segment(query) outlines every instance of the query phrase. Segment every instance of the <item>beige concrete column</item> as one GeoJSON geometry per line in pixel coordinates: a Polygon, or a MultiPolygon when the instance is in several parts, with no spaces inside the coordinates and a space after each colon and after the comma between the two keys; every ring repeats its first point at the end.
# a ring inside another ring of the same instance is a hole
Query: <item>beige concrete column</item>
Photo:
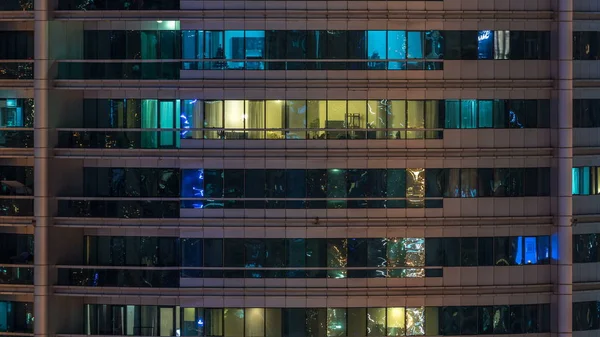
{"type": "Polygon", "coordinates": [[[50,13],[49,0],[35,0],[34,7],[35,15],[34,36],[35,40],[34,49],[34,93],[35,111],[34,134],[34,164],[35,198],[34,206],[35,218],[35,228],[34,232],[35,248],[34,301],[34,332],[35,336],[50,336],[53,332],[49,329],[50,322],[49,318],[51,287],[49,273],[49,232],[51,224],[51,220],[49,173],[51,150],[49,146],[49,113],[48,99],[50,82],[48,76],[50,63],[49,58],[49,23],[50,13]]]}
{"type": "Polygon", "coordinates": [[[558,182],[556,220],[556,231],[558,238],[557,284],[555,284],[557,324],[557,336],[562,337],[572,336],[572,102],[573,98],[572,45],[573,26],[572,21],[573,0],[558,0],[557,16],[558,22],[558,39],[557,43],[558,53],[558,76],[557,80],[558,96],[557,140],[556,157],[558,172],[558,182]]]}

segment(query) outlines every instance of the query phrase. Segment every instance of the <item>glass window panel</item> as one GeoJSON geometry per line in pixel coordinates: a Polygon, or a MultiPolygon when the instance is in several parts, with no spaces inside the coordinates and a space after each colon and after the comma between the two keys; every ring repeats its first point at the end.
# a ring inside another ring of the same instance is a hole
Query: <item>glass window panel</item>
{"type": "Polygon", "coordinates": [[[265,309],[261,308],[244,308],[245,330],[245,334],[242,336],[251,337],[261,337],[265,336],[265,309]]]}
{"type": "MultiPolygon", "coordinates": [[[[219,129],[223,128],[223,113],[224,101],[204,101],[204,128],[219,128],[219,129]]],[[[221,139],[224,134],[222,130],[217,130],[213,131],[205,131],[205,137],[209,139],[221,139]]]]}
{"type": "Polygon", "coordinates": [[[478,32],[478,59],[483,60],[488,60],[494,58],[494,32],[490,30],[483,30],[478,32]]]}
{"type": "Polygon", "coordinates": [[[386,336],[386,308],[367,308],[367,336],[386,336]]]}
{"type": "MultiPolygon", "coordinates": [[[[323,199],[327,197],[327,170],[323,169],[310,169],[306,171],[306,182],[307,198],[319,198],[323,199]]],[[[325,205],[323,202],[323,206],[325,205]]]]}
{"type": "MultiPolygon", "coordinates": [[[[246,198],[265,198],[266,174],[267,170],[257,169],[250,169],[245,171],[245,178],[244,176],[245,184],[245,192],[244,194],[246,198]]],[[[269,188],[274,187],[270,185],[269,188]]]]}
{"type": "Polygon", "coordinates": [[[477,190],[478,186],[478,180],[477,169],[460,169],[461,177],[461,198],[473,198],[478,196],[477,190]]]}
{"type": "Polygon", "coordinates": [[[387,169],[387,196],[391,198],[401,198],[406,196],[406,169],[387,169]]]}
{"type": "Polygon", "coordinates": [[[445,176],[442,177],[445,185],[444,197],[460,197],[461,192],[460,183],[460,169],[444,169],[445,176]]]}
{"type": "MultiPolygon", "coordinates": [[[[328,245],[326,239],[306,239],[306,248],[305,255],[306,267],[323,267],[328,266],[328,245]]],[[[307,277],[325,277],[326,273],[322,270],[310,270],[306,272],[307,277]]]]}
{"type": "MultiPolygon", "coordinates": [[[[367,239],[357,238],[349,238],[348,241],[347,264],[348,267],[366,267],[368,260],[368,243],[367,239]]],[[[359,278],[366,277],[366,272],[362,270],[348,270],[348,277],[352,278],[355,277],[359,278]]]]}
{"type": "Polygon", "coordinates": [[[510,238],[506,237],[494,237],[494,260],[495,265],[506,266],[510,265],[510,249],[511,245],[510,238]]]}
{"type": "Polygon", "coordinates": [[[442,197],[445,191],[446,187],[446,171],[443,169],[426,169],[425,173],[426,175],[425,180],[426,188],[425,197],[442,197]]]}
{"type": "Polygon", "coordinates": [[[419,168],[409,168],[405,170],[407,171],[406,180],[406,195],[409,207],[424,207],[425,187],[425,169],[419,168]]]}
{"type": "Polygon", "coordinates": [[[476,60],[478,56],[478,31],[461,31],[461,54],[462,60],[476,60]]]}
{"type": "Polygon", "coordinates": [[[406,336],[418,336],[425,335],[425,311],[423,307],[418,308],[406,308],[406,336]]]}
{"type": "Polygon", "coordinates": [[[223,336],[223,309],[205,309],[205,328],[206,336],[223,336]]]}
{"type": "Polygon", "coordinates": [[[325,38],[325,42],[327,50],[326,53],[328,59],[348,59],[347,54],[349,47],[347,39],[347,31],[339,30],[335,31],[329,30],[320,38],[325,38]]]}
{"type": "Polygon", "coordinates": [[[140,331],[140,335],[145,336],[154,336],[158,335],[157,309],[159,309],[155,306],[141,306],[140,317],[140,327],[137,328],[136,331],[140,331]]]}
{"type": "Polygon", "coordinates": [[[159,336],[171,336],[175,335],[174,322],[175,317],[174,312],[174,308],[170,307],[168,308],[162,307],[164,308],[160,308],[160,321],[159,336]]]}
{"type": "Polygon", "coordinates": [[[477,329],[478,327],[478,307],[474,306],[461,306],[461,335],[474,335],[478,333],[477,329]]]}
{"type": "Polygon", "coordinates": [[[326,337],[327,330],[325,322],[327,321],[327,313],[326,308],[306,308],[306,337],[326,337]]]}
{"type": "MultiPolygon", "coordinates": [[[[282,268],[287,267],[286,244],[286,239],[265,239],[265,260],[264,267],[271,267],[282,268]]],[[[275,278],[284,277],[286,272],[282,270],[272,270],[264,272],[269,276],[266,277],[271,277],[275,278]]]]}
{"type": "MultiPolygon", "coordinates": [[[[409,100],[407,103],[407,129],[421,129],[425,128],[425,101],[413,101],[409,100]]],[[[407,139],[421,139],[424,137],[424,133],[421,131],[416,131],[407,131],[407,139]]]]}
{"type": "Polygon", "coordinates": [[[262,70],[265,68],[263,62],[256,61],[264,58],[265,52],[265,31],[245,31],[245,53],[244,57],[247,61],[246,65],[246,69],[253,70],[262,70]]]}
{"type": "Polygon", "coordinates": [[[346,317],[346,308],[327,308],[327,337],[340,336],[347,336],[346,317]]]}
{"type": "MultiPolygon", "coordinates": [[[[347,198],[346,174],[346,170],[342,169],[328,169],[327,172],[327,198],[347,198]]],[[[328,208],[346,208],[346,200],[328,200],[328,208]]]]}
{"type": "Polygon", "coordinates": [[[405,308],[401,307],[392,307],[387,309],[387,336],[401,336],[405,335],[405,308]]]}
{"type": "Polygon", "coordinates": [[[479,266],[494,266],[494,247],[493,238],[477,238],[478,262],[479,266]]]}
{"type": "Polygon", "coordinates": [[[367,308],[348,308],[347,311],[348,318],[348,322],[347,337],[363,337],[367,335],[367,308]]]}
{"type": "Polygon", "coordinates": [[[479,100],[478,105],[478,117],[477,115],[478,123],[478,128],[493,128],[493,101],[489,100],[479,100]]]}
{"type": "Polygon", "coordinates": [[[387,117],[388,113],[391,109],[390,101],[386,100],[368,100],[367,103],[367,108],[368,112],[367,117],[367,128],[372,129],[378,129],[374,131],[367,131],[367,139],[386,139],[387,117]]]}
{"type": "MultiPolygon", "coordinates": [[[[303,60],[307,58],[307,31],[287,31],[286,48],[286,59],[297,60],[303,60]]],[[[287,70],[301,70],[306,69],[303,62],[287,62],[287,70]]]]}
{"type": "Polygon", "coordinates": [[[286,100],[286,128],[291,129],[287,131],[286,135],[286,139],[306,139],[306,134],[305,130],[307,126],[307,104],[306,100],[286,100]]]}
{"type": "Polygon", "coordinates": [[[460,333],[461,316],[460,307],[452,306],[446,307],[441,307],[441,314],[440,331],[442,335],[459,335],[460,333]]]}
{"type": "Polygon", "coordinates": [[[461,116],[460,112],[461,108],[460,100],[445,100],[445,128],[452,129],[457,129],[461,127],[461,116]]]}
{"type": "Polygon", "coordinates": [[[461,238],[461,266],[477,266],[478,259],[477,248],[478,238],[473,237],[471,238],[461,238]]]}
{"type": "Polygon", "coordinates": [[[349,135],[348,135],[350,139],[366,139],[367,117],[367,106],[366,101],[362,100],[350,100],[347,102],[348,106],[347,121],[347,126],[349,130],[349,135]],[[355,129],[361,129],[359,130],[353,130],[355,129]]]}
{"type": "MultiPolygon", "coordinates": [[[[266,255],[265,246],[265,241],[261,239],[244,239],[245,249],[245,268],[261,268],[265,266],[265,259],[266,255]]],[[[254,270],[250,271],[246,270],[246,277],[259,278],[264,277],[264,271],[260,270],[254,270]]]]}
{"type": "Polygon", "coordinates": [[[227,67],[227,63],[224,61],[225,57],[224,40],[224,31],[205,31],[204,58],[213,60],[204,64],[209,69],[224,69],[227,67]]]}
{"type": "Polygon", "coordinates": [[[424,59],[423,53],[424,49],[424,32],[420,31],[410,31],[406,34],[408,34],[407,41],[408,46],[407,47],[407,59],[424,59]]]}
{"type": "Polygon", "coordinates": [[[444,244],[443,246],[444,238],[425,238],[425,266],[444,266],[444,244]]]}
{"type": "Polygon", "coordinates": [[[451,60],[460,60],[462,55],[461,54],[462,47],[461,38],[461,31],[444,31],[444,38],[445,46],[444,59],[451,60]]]}
{"type": "Polygon", "coordinates": [[[523,329],[523,306],[521,305],[513,305],[511,306],[510,307],[510,333],[515,334],[519,334],[524,332],[523,329]]]}
{"type": "Polygon", "coordinates": [[[266,139],[284,139],[284,133],[282,129],[286,128],[285,127],[285,102],[282,100],[267,100],[266,103],[266,125],[267,129],[266,139]]]}
{"type": "Polygon", "coordinates": [[[224,326],[225,330],[224,337],[244,337],[244,309],[234,308],[225,308],[223,316],[224,316],[224,326]]]}
{"type": "MultiPolygon", "coordinates": [[[[347,37],[348,41],[347,46],[348,49],[347,58],[353,60],[364,60],[368,58],[367,49],[367,32],[363,30],[358,31],[347,31],[347,37]]],[[[347,67],[348,70],[365,70],[367,65],[363,62],[350,62],[347,67]]]]}
{"type": "MultiPolygon", "coordinates": [[[[478,307],[478,319],[479,323],[478,330],[479,334],[490,334],[494,333],[494,323],[496,319],[494,309],[492,306],[488,306],[484,307],[478,307]]],[[[500,319],[499,315],[497,318],[500,319]]]]}
{"type": "Polygon", "coordinates": [[[344,268],[344,269],[334,270],[328,270],[328,278],[347,278],[347,270],[345,270],[347,266],[348,259],[347,254],[347,239],[327,239],[327,267],[332,268],[344,268]]]}
{"type": "Polygon", "coordinates": [[[388,31],[388,53],[387,58],[390,60],[396,60],[388,63],[388,70],[401,70],[406,68],[405,61],[396,61],[399,60],[406,60],[407,44],[407,40],[406,31],[388,31]]]}
{"type": "Polygon", "coordinates": [[[461,128],[477,128],[477,100],[472,99],[470,100],[461,100],[461,128]]]}
{"type": "Polygon", "coordinates": [[[438,307],[425,307],[425,335],[430,336],[439,335],[440,333],[439,320],[440,316],[438,307]]]}
{"type": "Polygon", "coordinates": [[[244,169],[229,169],[227,170],[223,170],[224,192],[224,198],[244,198],[244,169]]]}
{"type": "Polygon", "coordinates": [[[227,61],[227,69],[242,69],[244,65],[243,61],[239,62],[245,58],[244,31],[227,30],[225,33],[225,42],[224,46],[225,52],[225,58],[228,60],[236,60],[234,61],[227,61]]]}
{"type": "Polygon", "coordinates": [[[509,326],[510,319],[509,306],[494,306],[494,310],[493,329],[494,334],[501,334],[510,333],[509,326]]]}
{"type": "MultiPolygon", "coordinates": [[[[288,266],[291,267],[304,267],[308,258],[306,243],[306,239],[287,239],[287,253],[286,251],[287,256],[288,266]]],[[[303,270],[292,270],[288,272],[288,277],[305,277],[306,275],[303,270]]],[[[312,259],[312,250],[310,253],[312,259]]],[[[312,247],[309,248],[312,249],[312,247]]]]}
{"type": "Polygon", "coordinates": [[[196,315],[196,308],[182,308],[182,327],[181,332],[182,336],[202,336],[203,334],[199,333],[196,315]]]}
{"type": "Polygon", "coordinates": [[[456,267],[460,266],[461,259],[460,250],[460,238],[454,237],[447,237],[443,239],[444,249],[445,266],[456,267]]]}
{"type": "Polygon", "coordinates": [[[368,68],[371,69],[375,69],[384,70],[386,66],[386,63],[378,60],[387,59],[387,54],[386,31],[367,31],[367,36],[368,44],[367,51],[369,59],[368,68]]]}
{"type": "Polygon", "coordinates": [[[285,190],[287,198],[304,198],[307,196],[306,192],[307,184],[303,184],[302,182],[307,182],[307,170],[298,169],[285,170],[285,177],[286,181],[285,190]]]}
{"type": "Polygon", "coordinates": [[[387,277],[387,272],[385,268],[387,265],[387,250],[386,248],[388,239],[384,238],[375,238],[373,239],[367,239],[368,243],[367,264],[368,267],[382,267],[382,269],[374,270],[369,270],[369,277],[387,277]]]}
{"type": "Polygon", "coordinates": [[[510,31],[503,30],[501,31],[495,31],[493,36],[494,40],[494,59],[505,60],[509,59],[510,53],[510,31]]]}
{"type": "Polygon", "coordinates": [[[244,110],[244,100],[226,100],[224,106],[225,109],[224,126],[227,130],[225,132],[225,139],[245,139],[244,132],[245,113],[244,110]]]}
{"type": "Polygon", "coordinates": [[[306,337],[307,326],[306,321],[306,309],[302,308],[287,308],[283,310],[283,316],[284,322],[283,326],[284,336],[291,337],[306,337]]]}
{"type": "Polygon", "coordinates": [[[343,130],[347,128],[346,120],[347,114],[347,101],[343,100],[327,100],[327,118],[326,129],[335,129],[327,132],[327,139],[346,139],[347,135],[345,130],[343,130]]]}
{"type": "Polygon", "coordinates": [[[309,139],[325,139],[325,133],[321,130],[325,128],[326,123],[327,119],[327,101],[323,100],[308,100],[307,103],[307,121],[309,132],[308,130],[309,139]]]}
{"type": "Polygon", "coordinates": [[[390,100],[390,110],[388,113],[388,128],[393,129],[393,130],[388,131],[388,139],[406,139],[406,131],[397,129],[406,129],[406,101],[402,100],[390,100]]]}
{"type": "MultiPolygon", "coordinates": [[[[329,33],[328,31],[310,30],[305,32],[307,37],[305,46],[306,48],[307,59],[316,60],[326,59],[329,58],[327,45],[328,41],[329,33]]],[[[310,66],[316,66],[320,63],[311,63],[310,66]]],[[[344,45],[344,51],[346,48],[344,45]]],[[[312,69],[317,69],[315,68],[309,68],[312,69]]]]}
{"type": "Polygon", "coordinates": [[[264,308],[266,320],[265,329],[265,337],[281,337],[283,332],[282,309],[274,308],[269,308],[265,309],[264,308]]]}
{"type": "Polygon", "coordinates": [[[245,115],[242,116],[245,120],[245,126],[247,130],[247,139],[264,139],[264,130],[252,130],[255,129],[265,129],[265,100],[245,100],[245,115]]]}

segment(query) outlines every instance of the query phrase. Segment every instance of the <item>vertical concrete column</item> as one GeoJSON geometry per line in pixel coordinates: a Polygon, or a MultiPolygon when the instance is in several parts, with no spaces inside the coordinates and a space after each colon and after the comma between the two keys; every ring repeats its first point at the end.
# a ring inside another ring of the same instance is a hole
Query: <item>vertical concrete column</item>
{"type": "Polygon", "coordinates": [[[35,0],[34,7],[35,14],[34,35],[35,42],[34,47],[34,97],[35,109],[34,132],[34,170],[35,192],[34,210],[35,214],[34,234],[35,246],[34,301],[34,332],[35,336],[48,336],[53,333],[49,326],[50,322],[49,315],[49,297],[51,293],[49,258],[49,234],[52,218],[50,203],[49,169],[51,153],[49,146],[49,90],[50,82],[48,77],[50,64],[49,59],[49,25],[50,13],[49,0],[35,0]]]}
{"type": "Polygon", "coordinates": [[[573,86],[572,57],[572,39],[573,29],[572,18],[573,0],[558,0],[557,12],[558,24],[557,28],[558,32],[558,76],[557,80],[558,96],[557,142],[556,155],[558,174],[557,206],[556,215],[556,228],[558,239],[558,251],[559,255],[557,269],[556,299],[557,319],[557,337],[567,337],[572,335],[572,176],[572,102],[573,98],[572,91],[573,86]]]}

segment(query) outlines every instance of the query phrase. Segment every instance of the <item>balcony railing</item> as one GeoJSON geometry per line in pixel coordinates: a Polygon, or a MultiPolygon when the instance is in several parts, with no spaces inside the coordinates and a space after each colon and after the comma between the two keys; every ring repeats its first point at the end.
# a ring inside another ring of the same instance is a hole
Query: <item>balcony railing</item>
{"type": "Polygon", "coordinates": [[[34,133],[33,128],[25,128],[18,127],[14,128],[0,128],[0,148],[34,148],[34,133]]]}
{"type": "Polygon", "coordinates": [[[116,267],[94,266],[58,266],[58,285],[90,287],[140,287],[173,288],[180,287],[180,278],[330,278],[334,279],[355,278],[410,278],[443,277],[443,269],[439,267],[291,267],[278,268],[274,267],[145,267],[123,266],[116,267]]]}
{"type": "Polygon", "coordinates": [[[417,59],[408,61],[404,59],[400,60],[344,60],[330,59],[308,60],[304,59],[300,60],[228,59],[204,59],[200,60],[194,59],[147,59],[143,60],[139,59],[95,60],[59,60],[57,79],[66,80],[180,80],[180,70],[247,70],[251,71],[278,70],[339,70],[343,71],[360,70],[386,70],[393,71],[416,70],[443,70],[443,60],[435,60],[417,59]]]}
{"type": "Polygon", "coordinates": [[[180,203],[178,199],[163,199],[151,198],[123,200],[104,200],[96,198],[59,198],[58,203],[58,217],[78,217],[123,218],[178,218],[180,210],[180,203]]]}
{"type": "Polygon", "coordinates": [[[180,273],[177,267],[149,268],[131,267],[127,267],[123,269],[112,269],[86,266],[81,268],[58,267],[58,284],[72,286],[103,287],[144,287],[167,288],[175,288],[179,287],[180,273]]]}
{"type": "Polygon", "coordinates": [[[0,63],[0,80],[28,80],[33,79],[34,62],[30,60],[2,60],[0,63]]]}
{"type": "Polygon", "coordinates": [[[30,196],[0,196],[0,216],[33,216],[34,197],[30,196]]]}
{"type": "Polygon", "coordinates": [[[34,267],[31,265],[0,265],[0,284],[28,285],[32,285],[33,281],[34,267]]]}
{"type": "Polygon", "coordinates": [[[311,140],[392,140],[443,139],[443,129],[419,128],[334,128],[327,129],[319,128],[206,128],[199,129],[189,128],[148,129],[144,128],[135,129],[129,128],[101,129],[83,128],[72,129],[60,128],[58,132],[58,148],[65,148],[140,149],[147,148],[180,148],[180,139],[213,140],[284,140],[288,141],[311,140]]]}
{"type": "Polygon", "coordinates": [[[90,10],[148,10],[179,10],[180,1],[171,0],[150,0],[142,1],[120,0],[105,0],[101,1],[95,0],[59,0],[57,10],[81,10],[85,11],[90,10]]]}

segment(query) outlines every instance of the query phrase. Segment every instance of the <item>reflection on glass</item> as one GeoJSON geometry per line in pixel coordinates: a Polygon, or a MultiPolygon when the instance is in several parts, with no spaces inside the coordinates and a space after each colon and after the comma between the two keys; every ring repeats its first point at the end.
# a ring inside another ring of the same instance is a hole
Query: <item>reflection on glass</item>
{"type": "Polygon", "coordinates": [[[265,309],[261,308],[246,308],[244,313],[245,319],[245,337],[261,337],[265,336],[265,309]]]}
{"type": "Polygon", "coordinates": [[[387,336],[401,336],[405,335],[405,308],[401,307],[387,308],[387,336]]]}
{"type": "Polygon", "coordinates": [[[425,309],[422,307],[418,308],[406,308],[406,336],[414,336],[425,335],[425,309]]]}
{"type": "MultiPolygon", "coordinates": [[[[347,264],[347,239],[327,239],[327,266],[335,268],[346,268],[347,264]]],[[[347,271],[341,269],[339,270],[328,270],[328,278],[347,278],[347,271]]]]}
{"type": "Polygon", "coordinates": [[[386,336],[386,308],[367,308],[367,336],[386,336]]]}
{"type": "Polygon", "coordinates": [[[327,337],[346,336],[346,308],[327,308],[327,337]]]}
{"type": "Polygon", "coordinates": [[[409,207],[424,207],[425,187],[425,169],[421,168],[406,168],[407,176],[407,182],[406,195],[409,207]]]}

